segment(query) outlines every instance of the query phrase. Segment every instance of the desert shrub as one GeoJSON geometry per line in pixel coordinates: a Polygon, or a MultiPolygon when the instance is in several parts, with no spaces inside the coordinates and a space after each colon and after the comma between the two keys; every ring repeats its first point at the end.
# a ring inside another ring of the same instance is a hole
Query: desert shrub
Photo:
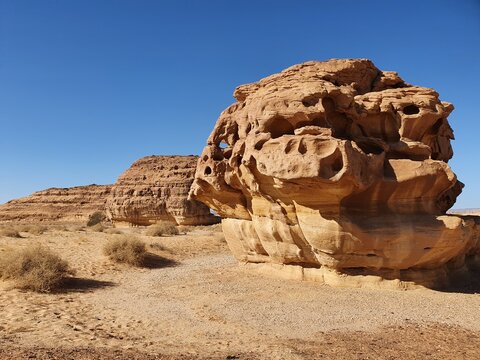
{"type": "Polygon", "coordinates": [[[137,238],[133,237],[123,236],[109,241],[106,243],[103,249],[104,254],[107,256],[113,261],[120,263],[124,263],[135,266],[141,266],[144,264],[146,256],[146,247],[145,243],[137,238]]]}
{"type": "Polygon", "coordinates": [[[159,243],[152,243],[148,245],[150,246],[149,247],[154,250],[160,251],[164,251],[168,249],[163,245],[159,243]]]}
{"type": "Polygon", "coordinates": [[[47,231],[47,227],[43,225],[33,224],[21,224],[23,225],[19,225],[15,228],[20,232],[27,232],[33,235],[40,235],[47,231]]]}
{"type": "Polygon", "coordinates": [[[76,224],[78,225],[73,225],[66,227],[65,231],[74,232],[80,231],[84,231],[85,229],[85,225],[80,225],[76,224]]]}
{"type": "Polygon", "coordinates": [[[16,228],[8,226],[6,226],[0,228],[0,236],[10,237],[15,238],[21,238],[21,236],[19,232],[16,228]]]}
{"type": "Polygon", "coordinates": [[[195,230],[195,226],[181,225],[177,227],[179,233],[184,234],[186,234],[195,230]]]}
{"type": "Polygon", "coordinates": [[[155,224],[148,227],[145,233],[148,236],[158,236],[171,235],[175,235],[179,234],[179,230],[178,229],[173,223],[169,222],[161,222],[156,224],[155,224]]]}
{"type": "Polygon", "coordinates": [[[108,228],[104,230],[105,233],[112,234],[123,234],[123,233],[120,229],[114,228],[108,228]]]}
{"type": "Polygon", "coordinates": [[[65,278],[74,274],[67,262],[63,260],[56,254],[49,249],[38,245],[23,249],[9,252],[3,255],[0,259],[0,278],[14,281],[14,287],[41,292],[48,292],[56,290],[60,288],[64,282],[65,278]]]}
{"type": "Polygon", "coordinates": [[[98,232],[104,232],[106,228],[105,227],[103,224],[99,223],[98,223],[94,225],[89,227],[90,232],[91,231],[98,232]]]}
{"type": "Polygon", "coordinates": [[[87,226],[90,227],[98,224],[104,221],[106,217],[104,213],[100,211],[96,211],[89,216],[89,218],[87,222],[87,226]]]}
{"type": "Polygon", "coordinates": [[[48,230],[47,226],[41,225],[31,225],[28,230],[29,233],[35,235],[40,235],[44,233],[48,230]]]}

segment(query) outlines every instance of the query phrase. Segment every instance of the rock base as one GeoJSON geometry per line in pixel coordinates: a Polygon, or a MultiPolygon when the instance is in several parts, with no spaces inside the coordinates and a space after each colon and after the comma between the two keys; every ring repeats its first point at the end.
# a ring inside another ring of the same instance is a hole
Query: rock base
{"type": "Polygon", "coordinates": [[[335,287],[342,287],[396,290],[433,289],[437,290],[453,288],[458,288],[471,283],[474,279],[478,279],[479,273],[466,266],[453,270],[445,268],[430,270],[382,271],[377,274],[360,269],[346,273],[325,267],[315,268],[308,268],[298,265],[291,265],[267,263],[240,263],[245,269],[265,275],[281,279],[307,281],[314,282],[335,287]]]}

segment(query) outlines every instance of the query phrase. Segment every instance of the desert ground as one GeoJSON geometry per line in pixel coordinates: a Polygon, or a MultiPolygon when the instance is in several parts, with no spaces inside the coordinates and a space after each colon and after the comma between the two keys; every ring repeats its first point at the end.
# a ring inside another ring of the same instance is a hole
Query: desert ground
{"type": "Polygon", "coordinates": [[[21,238],[0,236],[0,256],[11,250],[38,244],[48,246],[69,263],[76,273],[59,293],[39,293],[15,289],[9,281],[0,282],[0,359],[276,359],[478,359],[480,355],[480,288],[478,284],[442,291],[423,289],[403,291],[335,288],[315,283],[286,280],[257,273],[238,264],[229,251],[219,226],[200,226],[180,235],[156,237],[145,235],[145,228],[127,228],[119,230],[124,234],[137,237],[144,241],[150,254],[147,266],[140,268],[114,263],[102,253],[103,245],[110,239],[124,235],[93,231],[85,226],[50,226],[42,235],[21,232],[21,238]]]}

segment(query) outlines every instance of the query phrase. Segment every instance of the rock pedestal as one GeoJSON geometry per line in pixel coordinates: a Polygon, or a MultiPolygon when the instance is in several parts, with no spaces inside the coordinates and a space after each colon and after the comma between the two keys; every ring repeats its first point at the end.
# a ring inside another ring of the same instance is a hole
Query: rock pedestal
{"type": "Polygon", "coordinates": [[[294,66],[254,83],[238,87],[234,92],[237,102],[222,112],[200,158],[190,196],[206,204],[221,216],[225,236],[233,253],[240,262],[255,264],[268,264],[273,273],[283,269],[288,276],[311,279],[332,284],[378,284],[386,280],[390,284],[422,284],[428,286],[446,285],[453,274],[459,274],[476,265],[480,249],[477,226],[478,218],[446,215],[446,211],[453,205],[463,186],[447,164],[453,154],[450,142],[454,135],[447,118],[453,109],[452,104],[440,100],[438,94],[432,89],[407,84],[396,73],[379,71],[369,59],[310,62],[294,66]]]}

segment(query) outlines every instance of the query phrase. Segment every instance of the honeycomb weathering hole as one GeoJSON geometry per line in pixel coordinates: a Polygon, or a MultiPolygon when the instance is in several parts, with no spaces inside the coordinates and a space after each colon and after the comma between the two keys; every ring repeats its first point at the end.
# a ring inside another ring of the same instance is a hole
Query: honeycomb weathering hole
{"type": "Polygon", "coordinates": [[[418,114],[420,110],[418,106],[414,105],[408,105],[403,109],[403,113],[407,115],[411,115],[418,114]]]}
{"type": "Polygon", "coordinates": [[[271,138],[276,138],[280,137],[284,135],[293,135],[294,133],[294,128],[290,122],[286,119],[282,117],[278,116],[270,120],[269,125],[267,129],[271,134],[271,138]]]}
{"type": "Polygon", "coordinates": [[[314,106],[318,103],[320,98],[319,96],[312,95],[305,97],[302,101],[302,103],[305,107],[309,107],[314,106]]]}
{"type": "Polygon", "coordinates": [[[205,176],[206,175],[210,175],[212,172],[212,171],[211,167],[207,166],[204,171],[205,176]]]}

